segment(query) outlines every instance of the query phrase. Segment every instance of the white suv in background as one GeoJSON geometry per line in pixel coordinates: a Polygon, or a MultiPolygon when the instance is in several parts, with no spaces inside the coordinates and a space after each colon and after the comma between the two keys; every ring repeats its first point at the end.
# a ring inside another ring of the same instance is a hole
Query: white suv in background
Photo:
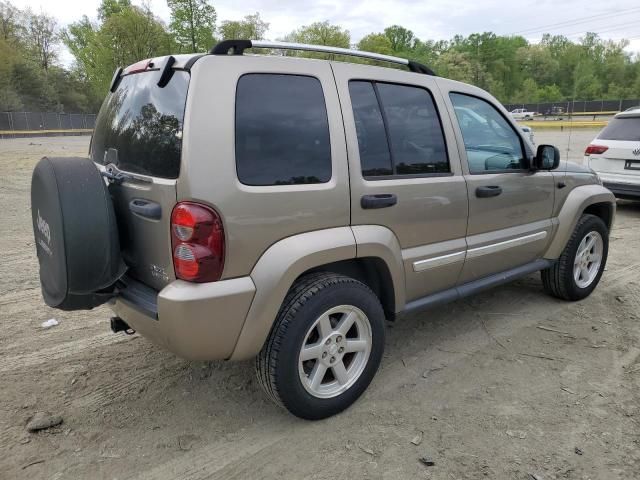
{"type": "Polygon", "coordinates": [[[589,145],[585,152],[585,164],[598,173],[604,184],[609,189],[619,198],[640,200],[640,106],[617,114],[589,145]]]}

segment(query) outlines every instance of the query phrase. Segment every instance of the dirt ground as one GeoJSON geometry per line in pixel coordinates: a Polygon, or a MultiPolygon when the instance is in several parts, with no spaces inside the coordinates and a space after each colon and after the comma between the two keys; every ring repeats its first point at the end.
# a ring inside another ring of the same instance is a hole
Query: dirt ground
{"type": "MultiPolygon", "coordinates": [[[[143,337],[110,334],[106,307],[89,312],[67,313],[46,308],[40,296],[29,209],[29,185],[32,168],[41,155],[75,155],[87,152],[88,137],[0,140],[0,252],[0,479],[333,479],[337,478],[408,479],[640,479],[640,204],[619,202],[617,219],[611,238],[609,265],[595,294],[580,303],[564,303],[544,294],[537,274],[492,291],[389,324],[385,356],[380,371],[363,397],[345,413],[316,423],[299,420],[272,405],[259,390],[250,363],[190,363],[149,344],[143,337]],[[65,421],[58,427],[33,434],[26,432],[26,422],[39,410],[61,415],[65,421]],[[54,317],[61,323],[49,329],[40,328],[41,322],[54,317]],[[428,457],[436,464],[427,467],[418,459],[428,457]]],[[[583,132],[584,139],[574,139],[576,152],[584,149],[594,132],[583,132]]],[[[552,132],[539,132],[536,137],[540,144],[552,132]]]]}

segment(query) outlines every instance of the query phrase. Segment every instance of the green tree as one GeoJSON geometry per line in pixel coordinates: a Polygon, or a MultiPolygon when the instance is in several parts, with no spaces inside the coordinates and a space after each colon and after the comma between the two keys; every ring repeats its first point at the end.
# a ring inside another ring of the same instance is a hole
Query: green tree
{"type": "Polygon", "coordinates": [[[57,55],[56,51],[59,40],[59,34],[56,20],[52,17],[43,13],[37,14],[27,12],[27,25],[25,39],[36,60],[46,72],[55,60],[57,55]]]}
{"type": "Polygon", "coordinates": [[[102,0],[100,7],[98,9],[98,17],[100,21],[104,21],[112,15],[122,13],[123,11],[132,7],[131,0],[102,0]]]}
{"type": "Polygon", "coordinates": [[[47,72],[43,70],[39,64],[27,59],[17,62],[14,66],[12,76],[16,92],[19,96],[25,110],[30,111],[59,111],[58,93],[53,86],[48,80],[47,72]]]}
{"type": "Polygon", "coordinates": [[[515,59],[521,70],[526,76],[534,79],[539,84],[547,84],[552,83],[556,76],[559,69],[559,62],[553,58],[549,50],[540,45],[526,45],[517,49],[515,59]]]}
{"type": "Polygon", "coordinates": [[[639,73],[631,89],[631,96],[635,98],[640,98],[640,75],[639,73]]]}
{"type": "Polygon", "coordinates": [[[119,66],[126,66],[143,59],[164,55],[171,52],[172,41],[163,24],[145,7],[129,6],[117,12],[109,14],[102,23],[93,23],[86,17],[70,26],[63,34],[63,40],[75,58],[80,78],[85,78],[93,96],[100,98],[105,95],[114,71],[119,66]]]}
{"type": "Polygon", "coordinates": [[[181,51],[194,53],[209,50],[213,44],[213,36],[215,31],[216,17],[216,12],[214,7],[206,0],[166,0],[171,11],[170,31],[174,36],[175,41],[181,51]]]}
{"type": "Polygon", "coordinates": [[[473,78],[473,66],[467,54],[451,50],[441,54],[438,62],[435,67],[441,76],[468,83],[471,83],[473,78]]]}
{"type": "Polygon", "coordinates": [[[348,30],[344,30],[340,26],[332,25],[327,21],[322,22],[316,22],[302,27],[286,36],[286,40],[294,42],[311,44],[324,45],[345,48],[349,48],[350,44],[350,34],[348,30]]]}
{"type": "Polygon", "coordinates": [[[222,39],[243,39],[262,40],[269,28],[269,24],[261,19],[260,15],[256,12],[255,14],[245,16],[243,20],[237,21],[228,20],[222,21],[219,29],[219,33],[222,39]]]}
{"type": "Polygon", "coordinates": [[[393,54],[393,51],[391,43],[389,39],[386,35],[378,33],[379,34],[372,33],[362,38],[357,45],[358,50],[359,50],[389,55],[393,54]]]}
{"type": "Polygon", "coordinates": [[[9,2],[0,1],[0,37],[6,42],[15,42],[18,38],[22,27],[19,21],[20,11],[19,9],[9,2]]]}
{"type": "MultiPolygon", "coordinates": [[[[332,25],[327,21],[322,22],[316,22],[307,26],[302,27],[285,36],[283,40],[290,42],[311,44],[331,46],[343,48],[350,48],[350,34],[348,30],[343,29],[337,25],[332,25]]],[[[336,59],[336,55],[310,52],[303,52],[285,51],[283,54],[290,56],[299,56],[311,58],[332,59],[336,59]]]]}
{"type": "Polygon", "coordinates": [[[601,96],[602,92],[602,86],[595,73],[594,65],[589,61],[578,63],[574,70],[574,90],[572,98],[575,100],[592,100],[601,96]]]}
{"type": "Polygon", "coordinates": [[[384,29],[384,34],[388,39],[391,45],[392,52],[398,52],[410,50],[413,44],[414,34],[412,31],[398,25],[394,25],[384,29]]]}
{"type": "Polygon", "coordinates": [[[544,102],[554,102],[558,101],[563,100],[564,97],[560,89],[555,83],[551,85],[546,85],[539,88],[537,94],[537,101],[544,102]]]}
{"type": "Polygon", "coordinates": [[[531,78],[526,78],[521,87],[512,98],[514,102],[519,103],[538,102],[538,94],[539,88],[535,80],[531,78]]]}

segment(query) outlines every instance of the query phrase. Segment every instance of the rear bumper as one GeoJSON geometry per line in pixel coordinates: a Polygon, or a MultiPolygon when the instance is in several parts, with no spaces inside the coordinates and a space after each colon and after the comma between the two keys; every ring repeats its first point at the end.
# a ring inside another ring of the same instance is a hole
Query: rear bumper
{"type": "MultiPolygon", "coordinates": [[[[602,182],[603,186],[610,190],[616,197],[624,199],[638,199],[640,196],[640,175],[624,173],[602,172],[596,171],[602,182]]],[[[584,157],[587,159],[590,157],[584,157]]]]}
{"type": "Polygon", "coordinates": [[[254,283],[248,276],[210,283],[197,284],[176,280],[158,292],[138,282],[126,280],[122,293],[111,302],[110,308],[132,328],[153,342],[182,357],[191,360],[216,360],[229,358],[236,344],[255,293],[254,283]]]}
{"type": "Polygon", "coordinates": [[[607,188],[617,197],[623,199],[640,199],[640,183],[636,184],[609,182],[603,179],[603,186],[607,188]]]}

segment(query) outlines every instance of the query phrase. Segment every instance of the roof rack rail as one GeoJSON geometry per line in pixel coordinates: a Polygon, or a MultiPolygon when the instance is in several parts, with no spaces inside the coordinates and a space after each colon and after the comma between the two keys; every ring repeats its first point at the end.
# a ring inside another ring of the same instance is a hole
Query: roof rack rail
{"type": "Polygon", "coordinates": [[[435,72],[426,66],[408,59],[381,54],[363,51],[329,46],[273,41],[251,40],[223,40],[214,46],[209,53],[215,55],[227,55],[231,53],[234,55],[242,55],[245,50],[251,48],[261,48],[287,50],[296,50],[317,52],[359,57],[364,58],[407,66],[410,71],[427,75],[436,76],[435,72]]]}

